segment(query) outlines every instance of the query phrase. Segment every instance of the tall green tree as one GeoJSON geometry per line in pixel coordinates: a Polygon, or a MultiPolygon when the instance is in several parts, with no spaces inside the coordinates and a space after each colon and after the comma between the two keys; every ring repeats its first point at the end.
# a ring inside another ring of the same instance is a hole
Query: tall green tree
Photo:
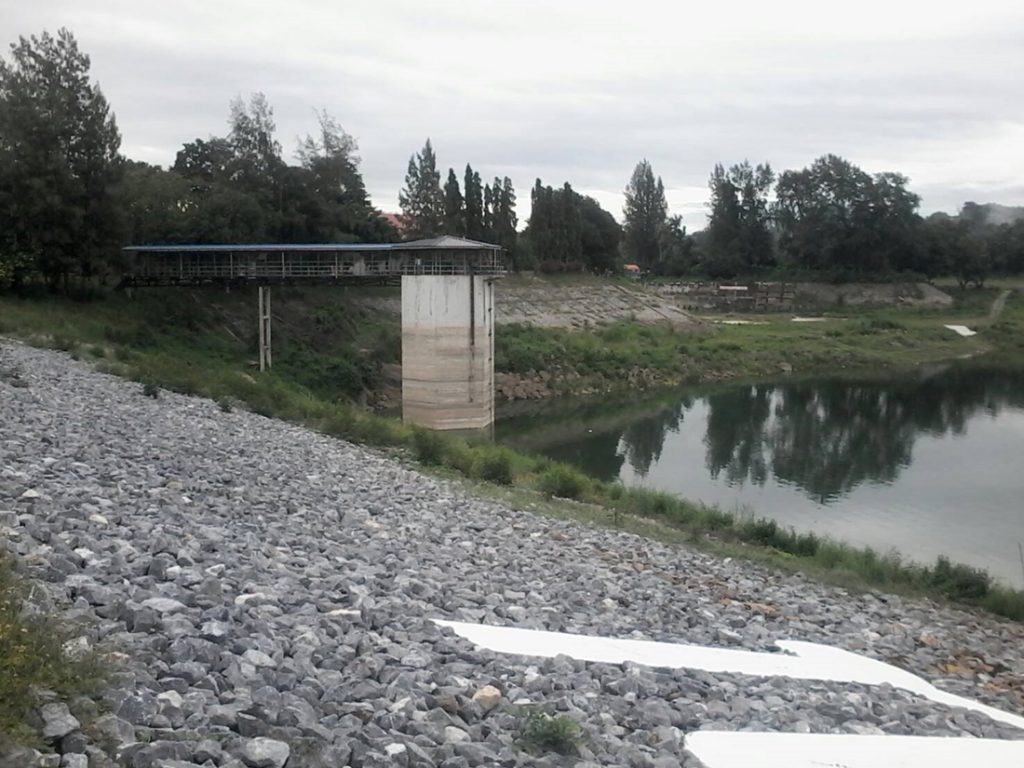
{"type": "Polygon", "coordinates": [[[577,201],[581,225],[581,255],[586,267],[598,273],[611,272],[617,269],[620,256],[619,251],[622,235],[622,228],[610,213],[601,207],[597,200],[589,196],[577,195],[577,201]]]}
{"type": "Polygon", "coordinates": [[[215,180],[222,180],[228,178],[233,157],[232,147],[227,138],[211,137],[207,140],[199,139],[185,143],[182,148],[177,152],[173,170],[197,182],[211,183],[215,180]]]}
{"type": "Polygon", "coordinates": [[[295,189],[284,191],[282,196],[297,216],[307,219],[305,226],[309,240],[332,242],[388,240],[394,238],[370,201],[359,167],[358,145],[355,139],[325,110],[317,114],[319,132],[315,135],[309,135],[299,142],[296,154],[308,177],[293,172],[291,176],[295,181],[295,189]]]}
{"type": "Polygon", "coordinates": [[[484,237],[484,210],[483,190],[479,173],[475,171],[467,163],[464,178],[464,207],[466,224],[465,233],[469,239],[481,241],[484,237]]]}
{"type": "Polygon", "coordinates": [[[646,269],[653,268],[659,260],[659,235],[665,223],[667,215],[667,203],[661,178],[655,176],[650,163],[645,158],[635,168],[625,191],[624,220],[624,245],[627,257],[646,269]]]}
{"type": "Polygon", "coordinates": [[[440,184],[440,174],[437,169],[436,156],[428,137],[423,150],[410,158],[404,187],[399,194],[399,200],[404,220],[408,223],[406,232],[412,239],[433,237],[443,233],[444,225],[444,198],[440,184]]]}
{"type": "Polygon", "coordinates": [[[713,276],[733,276],[742,271],[770,265],[774,262],[768,198],[774,181],[774,174],[768,164],[752,167],[747,160],[726,170],[721,164],[716,164],[709,181],[711,195],[705,255],[705,269],[713,276]]]}
{"type": "Polygon", "coordinates": [[[694,245],[693,240],[687,233],[686,228],[682,223],[682,217],[678,215],[673,215],[668,217],[659,235],[659,249],[661,256],[657,269],[658,273],[674,276],[681,276],[690,271],[695,265],[694,245]]]}
{"type": "Polygon", "coordinates": [[[880,174],[873,177],[848,161],[835,155],[827,155],[818,159],[808,168],[798,171],[787,171],[779,176],[773,210],[778,231],[781,254],[792,263],[807,269],[825,269],[843,273],[882,272],[909,267],[905,259],[914,245],[918,224],[916,210],[920,199],[906,189],[907,178],[896,174],[880,174]]]}
{"type": "Polygon", "coordinates": [[[494,196],[492,188],[489,184],[485,184],[483,188],[483,203],[482,214],[483,218],[482,227],[482,239],[486,241],[490,241],[494,239],[494,196]]]}
{"type": "Polygon", "coordinates": [[[192,236],[192,216],[196,207],[192,182],[181,174],[173,170],[166,171],[157,166],[129,160],[125,164],[124,172],[118,190],[123,218],[124,233],[126,241],[133,244],[164,244],[188,242],[192,236]]]}
{"type": "Polygon", "coordinates": [[[580,195],[567,183],[557,189],[544,185],[538,178],[531,192],[531,216],[523,237],[529,249],[522,260],[531,262],[542,271],[553,272],[591,270],[601,272],[614,269],[619,257],[618,250],[622,231],[615,219],[592,198],[580,195]]]}
{"type": "Polygon", "coordinates": [[[491,192],[491,213],[490,217],[492,242],[502,246],[508,254],[514,264],[517,239],[517,230],[516,197],[513,185],[509,176],[502,179],[495,177],[491,192]]]}
{"type": "Polygon", "coordinates": [[[449,173],[444,188],[444,217],[446,233],[459,236],[466,236],[466,213],[464,200],[459,185],[458,179],[453,169],[449,169],[449,173]]]}
{"type": "Polygon", "coordinates": [[[230,178],[239,188],[256,196],[268,219],[267,229],[276,233],[279,223],[275,219],[283,214],[284,202],[281,185],[285,165],[281,156],[281,146],[274,136],[276,129],[272,108],[263,93],[258,92],[251,95],[247,103],[239,96],[230,103],[230,110],[228,142],[232,150],[232,159],[229,165],[230,178]]]}
{"type": "Polygon", "coordinates": [[[22,37],[11,48],[10,61],[0,60],[0,281],[20,282],[33,273],[42,274],[53,289],[73,276],[89,277],[99,272],[116,252],[119,216],[113,192],[122,170],[119,130],[100,87],[89,80],[90,57],[80,51],[72,33],[61,28],[55,37],[44,31],[40,36],[22,37]]]}

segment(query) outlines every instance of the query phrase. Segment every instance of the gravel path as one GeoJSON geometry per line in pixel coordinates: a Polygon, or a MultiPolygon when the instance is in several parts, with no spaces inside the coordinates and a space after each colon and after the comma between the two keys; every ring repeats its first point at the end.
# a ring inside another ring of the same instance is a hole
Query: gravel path
{"type": "MultiPolygon", "coordinates": [[[[142,396],[141,386],[98,373],[60,354],[7,343],[0,345],[0,542],[22,557],[67,612],[92,622],[83,642],[125,655],[104,703],[109,710],[82,736],[74,729],[53,739],[65,766],[97,768],[117,762],[128,766],[315,767],[538,765],[696,766],[680,746],[686,731],[705,728],[1023,738],[1023,732],[968,711],[948,708],[891,688],[761,678],[503,656],[479,649],[428,621],[433,617],[593,634],[770,650],[775,639],[804,639],[845,648],[907,668],[944,689],[1022,713],[1022,625],[926,602],[876,595],[854,595],[791,575],[609,531],[539,517],[479,499],[362,448],[246,412],[222,413],[213,402],[162,392],[157,400],[142,396]],[[577,720],[586,734],[579,756],[531,755],[519,750],[516,702],[530,701],[577,720]]],[[[57,733],[65,713],[42,713],[57,733]]]]}

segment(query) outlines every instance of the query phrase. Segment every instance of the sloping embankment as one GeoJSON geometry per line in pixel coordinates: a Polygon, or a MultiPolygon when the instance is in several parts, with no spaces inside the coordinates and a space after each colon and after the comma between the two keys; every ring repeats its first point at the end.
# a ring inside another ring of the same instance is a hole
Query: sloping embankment
{"type": "MultiPolygon", "coordinates": [[[[0,367],[17,370],[24,388],[0,381],[0,540],[52,594],[59,607],[90,622],[82,642],[122,656],[101,706],[109,713],[91,723],[81,711],[82,738],[54,740],[54,749],[89,751],[89,766],[161,764],[233,766],[405,766],[560,765],[561,759],[521,751],[521,712],[510,703],[530,701],[578,721],[584,733],[580,756],[591,765],[695,766],[682,747],[684,733],[703,728],[1021,738],[1024,732],[890,688],[578,662],[565,658],[529,659],[486,652],[429,622],[434,618],[761,650],[784,638],[822,642],[897,664],[949,690],[1020,712],[1024,662],[1019,653],[1024,627],[968,612],[892,597],[853,595],[800,578],[616,532],[547,519],[478,499],[372,452],[291,425],[243,412],[224,413],[211,401],[169,394],[147,399],[139,385],[92,372],[62,354],[0,344],[0,367]],[[490,684],[500,698],[473,695],[490,684]]],[[[43,765],[32,753],[0,755],[0,765],[43,765]]]]}

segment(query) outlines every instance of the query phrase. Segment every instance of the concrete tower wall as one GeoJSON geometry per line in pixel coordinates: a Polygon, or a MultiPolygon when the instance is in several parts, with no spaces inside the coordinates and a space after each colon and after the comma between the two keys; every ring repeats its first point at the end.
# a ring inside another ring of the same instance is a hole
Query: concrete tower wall
{"type": "Polygon", "coordinates": [[[490,426],[494,418],[494,286],[492,278],[469,275],[451,276],[402,276],[402,332],[403,420],[437,430],[478,429],[490,426]]]}

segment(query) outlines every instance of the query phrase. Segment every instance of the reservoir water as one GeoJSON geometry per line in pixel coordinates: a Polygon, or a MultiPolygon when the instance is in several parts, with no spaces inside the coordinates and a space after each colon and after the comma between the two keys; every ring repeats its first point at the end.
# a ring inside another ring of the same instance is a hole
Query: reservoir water
{"type": "Polygon", "coordinates": [[[932,563],[939,554],[986,570],[1008,585],[1024,586],[1024,372],[968,364],[938,366],[888,378],[795,380],[680,391],[655,397],[531,403],[498,415],[496,440],[574,464],[603,479],[664,490],[743,514],[773,518],[786,525],[885,552],[895,550],[907,559],[932,563]]]}

